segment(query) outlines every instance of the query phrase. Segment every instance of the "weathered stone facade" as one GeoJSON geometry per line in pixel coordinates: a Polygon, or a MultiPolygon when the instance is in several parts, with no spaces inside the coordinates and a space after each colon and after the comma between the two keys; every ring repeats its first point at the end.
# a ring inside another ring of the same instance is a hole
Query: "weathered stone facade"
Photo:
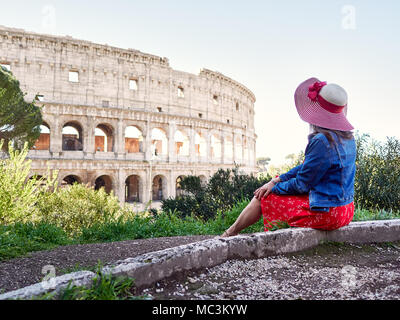
{"type": "Polygon", "coordinates": [[[146,203],[150,200],[175,196],[177,191],[177,178],[186,175],[198,175],[205,180],[220,168],[231,168],[237,162],[246,173],[256,172],[255,156],[256,136],[254,129],[254,94],[243,85],[219,73],[204,69],[197,75],[172,69],[167,58],[163,58],[131,49],[123,49],[71,38],[39,34],[18,29],[0,27],[0,64],[9,68],[20,82],[28,101],[39,95],[38,105],[43,105],[43,134],[29,156],[32,161],[33,174],[44,175],[48,167],[59,171],[60,183],[82,182],[97,186],[105,186],[107,191],[113,190],[122,203],[127,200],[146,203]]]}

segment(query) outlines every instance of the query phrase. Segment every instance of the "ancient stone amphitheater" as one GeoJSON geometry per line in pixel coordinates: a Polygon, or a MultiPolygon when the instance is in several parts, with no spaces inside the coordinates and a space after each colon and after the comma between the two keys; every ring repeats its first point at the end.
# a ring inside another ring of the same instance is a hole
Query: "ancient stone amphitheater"
{"type": "Polygon", "coordinates": [[[256,135],[254,129],[254,110],[255,96],[248,88],[220,73],[204,69],[197,75],[172,69],[167,58],[155,56],[132,49],[123,49],[72,38],[40,34],[0,26],[0,64],[12,71],[21,84],[22,90],[27,93],[26,100],[31,100],[38,94],[37,104],[43,106],[43,121],[40,138],[29,154],[32,164],[32,175],[44,175],[48,168],[59,171],[59,183],[63,185],[78,182],[92,185],[96,188],[104,187],[107,192],[113,191],[122,202],[144,204],[152,200],[156,202],[179,193],[179,180],[186,175],[198,175],[204,181],[220,168],[232,168],[236,162],[244,172],[251,173],[256,171],[255,158],[256,135]]]}

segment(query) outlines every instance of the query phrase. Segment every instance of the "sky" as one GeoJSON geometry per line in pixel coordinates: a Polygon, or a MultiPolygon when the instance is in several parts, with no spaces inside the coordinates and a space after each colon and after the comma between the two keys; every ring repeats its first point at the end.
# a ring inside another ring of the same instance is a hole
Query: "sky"
{"type": "Polygon", "coordinates": [[[400,104],[396,97],[400,92],[400,40],[400,0],[354,0],[304,1],[286,0],[273,1],[265,0],[201,0],[196,1],[172,0],[117,0],[111,1],[95,0],[52,0],[11,1],[0,0],[1,15],[0,25],[25,29],[29,31],[59,35],[69,35],[76,38],[123,48],[130,48],[168,58],[172,69],[198,74],[201,68],[205,68],[220,72],[248,87],[256,95],[255,112],[255,129],[257,136],[257,157],[271,157],[271,163],[276,165],[282,163],[288,154],[297,153],[304,149],[307,143],[308,125],[299,118],[294,103],[293,95],[298,84],[311,77],[341,85],[349,93],[348,118],[358,132],[370,134],[373,138],[383,141],[388,136],[400,137],[400,104]]]}

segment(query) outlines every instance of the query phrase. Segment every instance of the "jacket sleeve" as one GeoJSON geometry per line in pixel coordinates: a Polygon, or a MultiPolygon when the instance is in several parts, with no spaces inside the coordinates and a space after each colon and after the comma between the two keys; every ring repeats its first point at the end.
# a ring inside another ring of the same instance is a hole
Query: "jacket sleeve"
{"type": "Polygon", "coordinates": [[[329,143],[324,141],[322,137],[318,139],[316,135],[309,143],[305,152],[305,161],[298,170],[296,176],[289,179],[289,180],[281,182],[275,185],[271,191],[277,194],[290,195],[308,193],[312,187],[318,183],[325,174],[331,165],[329,155],[329,143]]]}
{"type": "Polygon", "coordinates": [[[301,168],[303,164],[301,164],[297,166],[288,171],[288,172],[281,175],[279,177],[281,181],[282,182],[286,181],[296,176],[298,172],[301,168]]]}

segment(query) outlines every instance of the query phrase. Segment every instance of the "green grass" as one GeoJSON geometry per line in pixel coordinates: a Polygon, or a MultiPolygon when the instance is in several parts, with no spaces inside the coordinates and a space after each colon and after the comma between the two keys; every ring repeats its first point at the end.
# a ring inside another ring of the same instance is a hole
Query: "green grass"
{"type": "Polygon", "coordinates": [[[100,263],[96,267],[96,275],[93,279],[91,285],[87,287],[81,286],[77,286],[70,284],[56,296],[55,293],[50,293],[40,296],[34,297],[33,300],[129,300],[148,299],[148,296],[136,296],[131,293],[134,291],[134,280],[127,277],[115,277],[110,274],[104,274],[101,272],[102,266],[100,263]]]}
{"type": "Polygon", "coordinates": [[[358,208],[356,208],[355,211],[353,221],[359,221],[380,220],[400,219],[400,212],[396,212],[383,210],[373,210],[375,211],[358,208]]]}
{"type": "MultiPolygon", "coordinates": [[[[75,236],[68,235],[62,228],[51,224],[43,223],[34,224],[30,223],[18,223],[7,226],[0,226],[0,262],[25,255],[32,251],[49,250],[62,245],[110,242],[148,238],[193,235],[220,235],[233,223],[248,203],[248,201],[241,201],[229,212],[216,214],[215,218],[205,221],[192,216],[181,218],[176,213],[161,213],[155,217],[133,216],[125,220],[120,219],[117,221],[94,225],[88,228],[84,228],[75,236]]],[[[353,221],[359,221],[389,219],[400,219],[400,213],[390,212],[382,210],[372,211],[356,208],[353,221]]],[[[264,228],[262,219],[257,223],[242,231],[244,233],[262,232],[264,228]]],[[[289,227],[286,223],[276,223],[271,231],[289,227]]]]}
{"type": "Polygon", "coordinates": [[[71,239],[70,239],[62,229],[53,225],[44,223],[35,224],[31,223],[18,223],[7,226],[0,225],[0,261],[18,257],[34,251],[49,250],[58,246],[76,243],[71,239]]]}

